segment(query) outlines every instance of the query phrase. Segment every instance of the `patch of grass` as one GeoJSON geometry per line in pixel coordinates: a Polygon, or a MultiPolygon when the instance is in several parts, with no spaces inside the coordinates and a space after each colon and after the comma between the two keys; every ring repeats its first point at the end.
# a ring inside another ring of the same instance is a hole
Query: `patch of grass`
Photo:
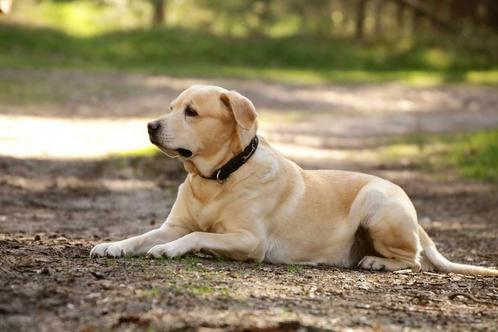
{"type": "Polygon", "coordinates": [[[200,267],[202,267],[201,260],[197,257],[191,255],[187,255],[180,258],[180,259],[188,268],[193,269],[197,269],[200,267]]]}
{"type": "Polygon", "coordinates": [[[150,289],[142,290],[141,295],[149,300],[151,300],[161,294],[161,289],[157,287],[153,287],[150,289]]]}
{"type": "Polygon", "coordinates": [[[116,261],[114,259],[108,258],[104,258],[102,262],[104,266],[105,265],[107,267],[115,266],[116,265],[116,261]]]}
{"type": "Polygon", "coordinates": [[[339,37],[317,38],[295,36],[278,38],[262,37],[249,37],[229,38],[194,31],[178,29],[139,29],[105,33],[84,37],[71,35],[59,30],[44,28],[34,28],[17,25],[0,24],[0,68],[70,68],[111,71],[115,70],[181,76],[225,77],[256,78],[283,82],[318,83],[334,82],[338,83],[381,82],[395,81],[415,85],[434,85],[446,83],[498,84],[498,64],[491,49],[484,51],[467,48],[457,43],[442,40],[417,42],[409,41],[384,42],[376,44],[369,44],[339,37]]]}
{"type": "Polygon", "coordinates": [[[483,180],[488,181],[498,182],[498,129],[491,131],[485,131],[469,135],[461,135],[451,147],[448,161],[457,168],[459,174],[466,178],[483,180]]]}
{"type": "Polygon", "coordinates": [[[218,290],[219,296],[218,294],[219,298],[220,298],[224,300],[229,300],[233,298],[232,295],[233,289],[223,288],[222,288],[218,290]]]}
{"type": "Polygon", "coordinates": [[[223,298],[230,298],[230,294],[228,293],[228,289],[225,287],[212,286],[209,284],[210,280],[201,280],[198,282],[192,283],[188,282],[176,281],[171,281],[167,282],[167,291],[179,295],[196,296],[194,297],[204,298],[208,297],[212,295],[218,295],[223,298]]]}
{"type": "Polygon", "coordinates": [[[212,287],[204,286],[192,286],[187,289],[193,294],[199,296],[206,296],[211,294],[215,291],[214,290],[212,287]]]}
{"type": "Polygon", "coordinates": [[[159,154],[160,150],[154,146],[149,146],[141,148],[127,151],[116,154],[116,157],[127,157],[125,158],[132,157],[151,157],[159,154]]]}
{"type": "Polygon", "coordinates": [[[171,280],[166,283],[166,284],[168,292],[169,292],[173,293],[177,295],[181,295],[185,293],[185,290],[183,286],[176,284],[178,283],[174,280],[171,280]]]}
{"type": "Polygon", "coordinates": [[[291,264],[287,265],[287,271],[290,273],[297,273],[301,271],[302,269],[302,267],[298,265],[294,264],[291,264]]]}
{"type": "Polygon", "coordinates": [[[395,160],[405,159],[418,165],[434,171],[440,174],[449,170],[466,179],[479,181],[498,182],[498,129],[469,133],[445,135],[412,135],[399,139],[392,145],[384,149],[381,154],[383,159],[395,160]]]}

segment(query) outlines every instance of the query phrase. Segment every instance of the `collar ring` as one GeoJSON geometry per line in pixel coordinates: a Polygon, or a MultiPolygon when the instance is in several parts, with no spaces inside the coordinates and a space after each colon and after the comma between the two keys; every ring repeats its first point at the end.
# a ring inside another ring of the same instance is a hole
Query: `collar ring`
{"type": "Polygon", "coordinates": [[[220,176],[219,178],[221,171],[221,169],[219,169],[216,174],[216,179],[219,184],[221,184],[225,182],[227,180],[225,179],[220,179],[220,176]]]}

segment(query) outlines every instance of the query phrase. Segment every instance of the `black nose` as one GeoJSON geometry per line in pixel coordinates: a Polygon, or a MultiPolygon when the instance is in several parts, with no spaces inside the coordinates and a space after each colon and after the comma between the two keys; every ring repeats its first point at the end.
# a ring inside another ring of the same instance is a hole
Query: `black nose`
{"type": "Polygon", "coordinates": [[[149,122],[147,125],[148,130],[149,134],[151,134],[155,132],[161,127],[160,122],[156,120],[156,121],[149,122]]]}

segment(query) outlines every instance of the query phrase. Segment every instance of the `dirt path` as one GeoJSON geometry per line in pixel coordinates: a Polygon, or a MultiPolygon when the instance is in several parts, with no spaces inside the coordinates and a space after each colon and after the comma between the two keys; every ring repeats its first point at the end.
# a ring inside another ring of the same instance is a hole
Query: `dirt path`
{"type": "MultiPolygon", "coordinates": [[[[495,88],[457,87],[423,88],[411,88],[393,84],[349,86],[294,86],[256,81],[191,79],[151,76],[107,74],[90,74],[72,71],[38,71],[0,70],[0,80],[8,83],[10,88],[0,92],[0,154],[20,157],[51,158],[103,157],[110,152],[119,152],[149,146],[145,128],[146,121],[159,117],[167,108],[170,102],[184,89],[193,84],[215,84],[240,91],[252,100],[260,112],[260,130],[273,144],[278,144],[295,158],[302,158],[296,147],[324,150],[357,150],[361,148],[376,146],[380,140],[388,137],[411,134],[466,131],[498,127],[498,95],[495,88]]],[[[340,160],[333,157],[328,161],[333,163],[340,160]]]]}
{"type": "MultiPolygon", "coordinates": [[[[94,243],[139,233],[158,226],[168,213],[183,175],[181,166],[163,156],[99,158],[104,155],[148,144],[141,130],[146,119],[156,117],[176,93],[195,80],[66,72],[45,72],[31,73],[1,70],[0,80],[12,80],[21,91],[30,85],[38,94],[20,94],[22,101],[0,95],[0,330],[107,330],[111,329],[193,331],[201,327],[233,331],[244,330],[287,331],[350,328],[354,330],[496,330],[498,318],[498,279],[426,273],[373,273],[322,267],[277,266],[239,263],[192,256],[177,260],[119,259],[88,259],[88,251],[94,243]]],[[[447,257],[457,261],[498,267],[498,188],[492,185],[439,181],[417,169],[409,169],[397,164],[382,165],[350,159],[360,148],[373,147],[384,136],[414,132],[468,130],[498,126],[497,90],[459,87],[428,89],[415,89],[393,86],[319,87],[301,87],[255,82],[220,80],[218,84],[231,86],[249,95],[261,109],[262,130],[279,147],[306,166],[360,168],[388,178],[403,186],[415,202],[421,221],[447,257]],[[310,163],[309,153],[316,153],[310,163]]]]}

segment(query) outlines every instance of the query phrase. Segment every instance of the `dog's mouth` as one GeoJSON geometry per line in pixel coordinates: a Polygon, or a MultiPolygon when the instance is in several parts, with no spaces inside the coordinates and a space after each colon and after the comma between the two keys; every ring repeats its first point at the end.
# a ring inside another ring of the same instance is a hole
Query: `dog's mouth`
{"type": "Polygon", "coordinates": [[[184,158],[189,158],[194,154],[189,150],[181,148],[175,149],[169,149],[162,146],[157,145],[160,150],[167,156],[171,158],[176,158],[180,156],[184,158]]]}
{"type": "Polygon", "coordinates": [[[182,157],[188,158],[192,156],[193,153],[190,150],[182,148],[178,148],[174,150],[179,153],[182,157]]]}
{"type": "Polygon", "coordinates": [[[156,144],[157,147],[165,154],[169,157],[174,158],[175,158],[179,156],[186,158],[188,158],[192,157],[193,153],[193,152],[187,149],[182,148],[172,149],[156,144]]]}
{"type": "Polygon", "coordinates": [[[160,145],[158,141],[154,135],[149,134],[149,138],[150,142],[159,147],[160,145]]]}
{"type": "Polygon", "coordinates": [[[171,157],[176,157],[179,155],[185,158],[189,158],[194,154],[191,150],[183,148],[177,148],[175,149],[166,147],[159,143],[157,139],[152,135],[150,135],[150,141],[155,145],[164,153],[168,156],[171,157]]]}

